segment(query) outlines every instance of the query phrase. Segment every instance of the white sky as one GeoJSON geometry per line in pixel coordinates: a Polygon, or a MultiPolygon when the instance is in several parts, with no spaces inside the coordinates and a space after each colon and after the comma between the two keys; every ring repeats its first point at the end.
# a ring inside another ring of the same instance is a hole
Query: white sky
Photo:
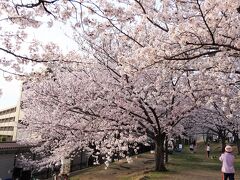
{"type": "MultiPolygon", "coordinates": [[[[47,28],[47,26],[43,24],[40,28],[31,30],[30,32],[30,36],[34,38],[38,39],[44,43],[51,42],[53,42],[59,45],[62,50],[63,53],[67,53],[69,51],[77,48],[77,46],[74,41],[69,38],[65,35],[66,33],[71,34],[71,30],[69,27],[61,25],[56,24],[51,28],[47,28]]],[[[0,97],[0,109],[7,108],[13,106],[15,106],[18,102],[20,98],[21,90],[21,82],[15,80],[8,82],[4,80],[1,70],[0,73],[0,88],[3,94],[0,97]]]]}
{"type": "Polygon", "coordinates": [[[15,106],[19,100],[21,92],[20,88],[21,86],[21,82],[19,81],[13,80],[10,82],[5,81],[1,74],[0,77],[0,90],[1,88],[3,93],[0,97],[0,109],[6,108],[8,107],[15,106]]]}

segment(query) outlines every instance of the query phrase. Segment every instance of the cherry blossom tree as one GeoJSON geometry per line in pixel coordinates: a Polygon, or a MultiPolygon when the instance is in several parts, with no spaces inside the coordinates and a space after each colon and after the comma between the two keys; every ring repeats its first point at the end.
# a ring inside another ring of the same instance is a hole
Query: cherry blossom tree
{"type": "MultiPolygon", "coordinates": [[[[98,0],[94,1],[86,0],[77,1],[69,0],[64,1],[56,0],[50,1],[46,0],[28,1],[23,2],[16,0],[11,2],[7,1],[2,1],[2,22],[8,21],[12,25],[16,26],[23,30],[11,35],[8,30],[3,37],[4,46],[1,50],[16,57],[18,62],[25,61],[40,61],[45,62],[51,59],[39,58],[38,42],[33,42],[27,55],[19,55],[18,53],[24,40],[28,33],[25,29],[30,26],[36,28],[41,24],[40,17],[47,20],[50,28],[54,22],[58,20],[67,24],[71,24],[80,34],[84,34],[91,43],[101,42],[102,46],[98,47],[108,52],[104,47],[104,44],[108,44],[111,38],[113,43],[121,42],[123,45],[121,52],[126,52],[126,57],[130,54],[125,50],[130,46],[133,51],[129,52],[130,53],[147,48],[158,51],[154,58],[150,58],[143,63],[139,68],[143,67],[147,64],[159,63],[163,60],[180,60],[187,61],[210,55],[212,59],[224,59],[225,64],[230,63],[239,57],[239,26],[239,2],[235,0],[228,1],[198,0],[180,0],[182,1],[170,0],[159,1],[153,0],[144,1],[138,0],[124,0],[104,1],[98,0]]],[[[218,64],[209,64],[208,68],[214,70],[219,70],[218,64]]],[[[235,68],[232,72],[239,73],[239,69],[235,68]]],[[[10,61],[5,60],[4,62],[9,65],[10,61]]],[[[111,53],[107,54],[113,58],[111,53]]]]}
{"type": "Polygon", "coordinates": [[[222,145],[221,151],[222,150],[224,153],[224,149],[226,145],[226,141],[229,134],[231,130],[229,125],[231,122],[232,121],[227,121],[226,118],[223,117],[216,111],[208,109],[200,110],[200,109],[196,112],[197,116],[196,114],[193,119],[193,116],[190,122],[194,123],[194,125],[190,128],[189,132],[193,132],[194,130],[194,133],[190,133],[191,135],[208,134],[209,132],[215,135],[219,138],[222,145]]]}
{"type": "MultiPolygon", "coordinates": [[[[53,72],[46,75],[43,79],[29,81],[29,87],[26,91],[26,123],[30,129],[35,129],[47,144],[56,139],[56,145],[45,144],[50,148],[50,155],[62,156],[64,153],[68,154],[78,147],[87,147],[90,140],[100,139],[98,146],[111,154],[111,148],[114,143],[122,145],[126,142],[141,141],[151,138],[156,143],[156,170],[161,171],[165,170],[164,158],[164,140],[171,130],[181,132],[183,128],[180,122],[195,109],[207,101],[211,94],[215,94],[216,89],[223,93],[218,98],[224,97],[224,88],[228,86],[236,87],[239,83],[240,68],[239,61],[240,44],[239,37],[239,12],[240,2],[233,0],[165,0],[161,1],[151,0],[144,1],[138,0],[98,0],[94,1],[88,0],[75,1],[71,0],[59,1],[38,0],[24,2],[16,1],[10,2],[4,1],[2,8],[4,10],[2,15],[11,15],[9,20],[20,27],[39,26],[38,18],[47,18],[50,25],[55,22],[62,22],[72,29],[72,37],[79,45],[80,52],[86,60],[94,65],[82,68],[80,59],[70,55],[67,59],[62,57],[57,46],[53,44],[39,50],[42,44],[35,41],[28,49],[29,53],[25,56],[17,54],[18,48],[23,43],[16,43],[17,36],[13,38],[14,42],[9,45],[11,37],[7,38],[5,45],[1,50],[17,58],[16,67],[21,62],[41,62],[53,72]],[[39,126],[46,123],[46,129],[39,126]],[[69,152],[63,149],[70,146],[69,152]],[[70,133],[75,124],[75,131],[70,133]],[[115,134],[120,134],[114,141],[115,134]],[[50,135],[44,135],[48,130],[50,135]],[[60,131],[59,137],[55,131],[60,131]],[[70,61],[74,66],[69,65],[70,61]],[[50,107],[45,109],[45,105],[50,107]]],[[[9,60],[7,66],[12,65],[9,60]]]]}
{"type": "MultiPolygon", "coordinates": [[[[225,84],[228,86],[221,87],[222,91],[216,88],[210,92],[212,93],[207,96],[205,103],[203,100],[201,107],[194,111],[188,118],[185,125],[189,130],[190,134],[198,134],[205,133],[209,131],[215,134],[220,140],[222,144],[222,149],[223,153],[226,145],[226,141],[230,135],[235,135],[236,141],[238,140],[239,114],[239,90],[236,86],[232,86],[230,82],[230,84],[225,84]]],[[[224,81],[227,82],[227,80],[224,81]]],[[[223,86],[223,84],[220,85],[223,86]]]]}
{"type": "MultiPolygon", "coordinates": [[[[187,76],[180,74],[179,77],[175,77],[168,71],[163,71],[157,67],[143,70],[131,76],[124,75],[120,77],[114,76],[110,70],[104,66],[96,69],[96,64],[94,67],[80,70],[65,69],[55,70],[53,74],[49,74],[46,79],[37,80],[33,80],[27,83],[29,88],[24,89],[24,106],[25,117],[23,122],[27,125],[27,129],[31,132],[37,132],[41,138],[37,140],[46,142],[40,149],[49,143],[48,147],[53,149],[51,155],[60,157],[69,155],[73,151],[79,147],[86,149],[91,141],[97,142],[101,152],[110,154],[116,150],[126,149],[128,143],[146,142],[150,139],[154,141],[156,146],[156,170],[165,170],[164,157],[164,141],[167,135],[173,131],[182,132],[182,127],[180,121],[196,107],[197,101],[189,91],[183,89],[188,80],[187,76]],[[65,151],[66,147],[69,151],[65,151]]],[[[34,140],[30,137],[30,141],[34,140]]]]}

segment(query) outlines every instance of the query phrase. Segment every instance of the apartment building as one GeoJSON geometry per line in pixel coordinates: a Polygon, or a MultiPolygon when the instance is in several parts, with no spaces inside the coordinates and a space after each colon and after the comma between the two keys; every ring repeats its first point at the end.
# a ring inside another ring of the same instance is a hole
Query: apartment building
{"type": "Polygon", "coordinates": [[[19,102],[17,106],[1,109],[0,110],[0,142],[3,142],[16,141],[17,135],[17,127],[20,115],[20,107],[19,102]]]}

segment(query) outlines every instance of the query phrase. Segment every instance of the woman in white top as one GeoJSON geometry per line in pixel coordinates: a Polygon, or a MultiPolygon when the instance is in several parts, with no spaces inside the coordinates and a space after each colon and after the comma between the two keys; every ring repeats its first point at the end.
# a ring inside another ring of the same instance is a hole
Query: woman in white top
{"type": "Polygon", "coordinates": [[[207,149],[206,147],[207,154],[208,159],[210,156],[210,146],[211,145],[207,144],[207,149]]]}

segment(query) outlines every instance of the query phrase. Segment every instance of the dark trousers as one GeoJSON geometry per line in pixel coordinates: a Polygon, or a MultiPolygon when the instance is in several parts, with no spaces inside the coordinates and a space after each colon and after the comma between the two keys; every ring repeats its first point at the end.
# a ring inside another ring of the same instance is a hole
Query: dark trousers
{"type": "Polygon", "coordinates": [[[224,180],[234,180],[234,173],[224,173],[224,180]]]}
{"type": "Polygon", "coordinates": [[[207,151],[207,153],[208,159],[210,155],[210,151],[207,151]]]}

